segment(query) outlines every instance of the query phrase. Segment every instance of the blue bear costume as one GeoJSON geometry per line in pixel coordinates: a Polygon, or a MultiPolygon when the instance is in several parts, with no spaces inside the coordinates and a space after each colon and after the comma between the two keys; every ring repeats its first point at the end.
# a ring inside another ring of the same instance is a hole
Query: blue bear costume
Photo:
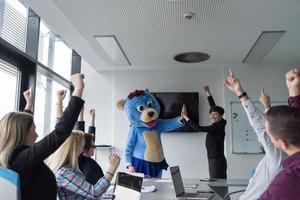
{"type": "Polygon", "coordinates": [[[161,175],[162,169],[168,170],[168,165],[165,159],[161,142],[161,132],[167,132],[178,128],[184,125],[180,120],[180,116],[172,119],[158,119],[160,112],[160,107],[158,102],[154,96],[147,90],[135,90],[134,92],[130,93],[126,99],[118,101],[118,108],[125,111],[126,116],[130,123],[130,128],[128,136],[128,140],[125,149],[125,156],[126,166],[131,165],[133,166],[136,172],[139,172],[151,177],[157,177],[161,175]]]}

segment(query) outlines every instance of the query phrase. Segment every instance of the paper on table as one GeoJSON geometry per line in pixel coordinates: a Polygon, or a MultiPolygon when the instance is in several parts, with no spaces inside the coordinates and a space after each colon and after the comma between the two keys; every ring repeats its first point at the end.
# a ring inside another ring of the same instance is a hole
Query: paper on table
{"type": "Polygon", "coordinates": [[[155,192],[157,190],[155,186],[153,185],[149,186],[143,186],[141,191],[142,193],[146,193],[155,192]]]}
{"type": "Polygon", "coordinates": [[[173,181],[170,179],[161,179],[154,181],[156,182],[160,182],[165,183],[163,182],[167,183],[171,183],[173,181]]]}

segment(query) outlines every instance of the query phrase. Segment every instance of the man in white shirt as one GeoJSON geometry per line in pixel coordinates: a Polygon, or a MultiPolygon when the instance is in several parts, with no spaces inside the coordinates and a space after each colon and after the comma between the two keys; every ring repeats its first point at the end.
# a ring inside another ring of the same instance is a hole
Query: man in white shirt
{"type": "MultiPolygon", "coordinates": [[[[246,113],[249,121],[255,132],[259,141],[263,147],[265,152],[265,155],[256,168],[255,172],[251,178],[244,194],[240,196],[240,200],[254,200],[258,199],[265,190],[266,190],[273,179],[278,173],[282,168],[282,162],[287,156],[284,152],[276,148],[271,141],[271,139],[266,132],[264,115],[253,103],[247,95],[247,93],[243,90],[239,81],[230,70],[230,74],[225,81],[225,84],[229,90],[235,93],[240,99],[246,113]]],[[[262,91],[260,98],[261,103],[264,105],[265,109],[270,109],[270,98],[262,91]]]]}

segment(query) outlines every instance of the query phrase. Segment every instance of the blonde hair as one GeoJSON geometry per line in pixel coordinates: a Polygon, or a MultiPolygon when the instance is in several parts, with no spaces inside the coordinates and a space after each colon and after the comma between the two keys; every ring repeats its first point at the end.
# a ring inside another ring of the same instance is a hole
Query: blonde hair
{"type": "Polygon", "coordinates": [[[84,138],[84,132],[77,130],[73,130],[69,137],[66,140],[49,158],[47,162],[48,165],[51,170],[55,173],[62,167],[66,167],[71,168],[78,169],[78,157],[83,151],[85,143],[84,138]]]}
{"type": "Polygon", "coordinates": [[[0,166],[7,167],[8,167],[8,155],[14,147],[18,146],[16,145],[24,144],[29,130],[33,123],[33,119],[32,115],[27,113],[21,112],[10,112],[5,115],[0,121],[0,166]]]}

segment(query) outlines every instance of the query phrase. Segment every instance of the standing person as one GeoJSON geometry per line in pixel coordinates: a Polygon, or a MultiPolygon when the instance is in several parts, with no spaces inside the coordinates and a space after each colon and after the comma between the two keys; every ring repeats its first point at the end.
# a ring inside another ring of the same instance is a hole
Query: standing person
{"type": "Polygon", "coordinates": [[[84,137],[85,133],[81,131],[77,130],[73,130],[71,134],[55,153],[51,155],[48,162],[49,166],[55,174],[58,188],[58,195],[61,200],[70,199],[78,200],[89,199],[100,199],[100,198],[110,185],[110,181],[111,181],[120,163],[120,159],[118,155],[114,154],[109,154],[109,160],[110,166],[105,175],[98,180],[95,184],[91,184],[85,180],[85,175],[79,170],[78,161],[78,157],[83,151],[85,143],[84,137]]]}
{"type": "MultiPolygon", "coordinates": [[[[96,184],[99,179],[104,176],[103,170],[102,169],[98,163],[92,158],[90,157],[94,155],[95,147],[95,133],[96,129],[95,124],[95,109],[91,109],[89,112],[90,119],[89,130],[88,128],[88,133],[85,133],[84,137],[85,143],[83,152],[80,155],[78,159],[79,168],[83,173],[85,176],[86,181],[87,181],[92,184],[96,184]]],[[[57,100],[56,117],[59,122],[63,112],[63,103],[62,103],[66,95],[66,90],[58,90],[56,94],[57,94],[57,100]]],[[[85,122],[83,119],[84,111],[84,107],[82,107],[82,108],[75,126],[76,129],[85,132],[85,122]]]]}
{"type": "MultiPolygon", "coordinates": [[[[70,77],[74,87],[73,94],[65,111],[60,122],[56,125],[54,130],[48,135],[37,143],[35,141],[38,135],[35,130],[35,126],[32,115],[26,113],[16,112],[11,112],[5,115],[0,121],[0,166],[9,168],[15,171],[19,174],[21,183],[21,199],[24,200],[42,199],[49,200],[55,200],[57,194],[55,177],[51,170],[43,163],[45,159],[60,147],[60,146],[70,134],[78,116],[84,101],[81,99],[84,86],[83,82],[84,74],[75,74],[70,77]]],[[[33,103],[33,96],[31,91],[26,97],[27,104],[33,103]]],[[[29,106],[31,110],[33,106],[29,106]]]]}
{"type": "MultiPolygon", "coordinates": [[[[286,154],[282,151],[274,146],[270,138],[266,132],[265,123],[265,118],[263,113],[256,107],[247,94],[243,89],[240,82],[231,71],[229,75],[225,82],[226,87],[231,91],[235,93],[240,100],[245,111],[249,121],[257,136],[259,142],[262,146],[265,152],[265,155],[256,167],[255,172],[251,178],[245,192],[240,196],[239,200],[253,200],[258,199],[261,195],[267,188],[275,176],[281,171],[282,167],[282,161],[286,158],[286,154]]],[[[269,96],[265,94],[264,90],[262,89],[260,98],[259,99],[263,105],[266,110],[271,108],[270,100],[269,96]]]]}
{"type": "Polygon", "coordinates": [[[214,178],[225,179],[227,178],[226,169],[227,171],[227,164],[226,159],[224,153],[224,146],[225,132],[226,120],[223,118],[224,110],[222,107],[216,105],[214,100],[212,96],[208,85],[205,85],[203,88],[206,93],[208,97],[207,97],[210,107],[209,113],[210,115],[210,119],[212,124],[209,126],[200,126],[196,124],[189,119],[187,115],[183,116],[185,120],[190,127],[196,131],[201,132],[207,132],[206,141],[206,145],[208,161],[209,171],[210,178],[214,178]]]}

